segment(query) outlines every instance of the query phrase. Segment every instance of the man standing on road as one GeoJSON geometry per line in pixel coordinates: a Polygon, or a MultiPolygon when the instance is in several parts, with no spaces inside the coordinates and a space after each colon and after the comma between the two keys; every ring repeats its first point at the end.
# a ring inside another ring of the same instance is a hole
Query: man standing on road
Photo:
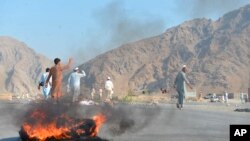
{"type": "Polygon", "coordinates": [[[99,92],[100,101],[102,101],[102,95],[103,91],[100,87],[99,92]]]}
{"type": "Polygon", "coordinates": [[[59,58],[55,58],[54,60],[55,66],[53,66],[50,70],[49,74],[47,78],[45,86],[47,87],[50,79],[52,76],[52,83],[51,94],[52,98],[58,102],[59,99],[62,95],[62,87],[61,89],[62,85],[61,86],[62,82],[62,77],[63,79],[62,73],[64,70],[69,69],[72,63],[72,61],[71,57],[66,65],[61,65],[61,60],[59,58]]]}
{"type": "Polygon", "coordinates": [[[182,70],[177,74],[174,84],[174,89],[175,87],[178,93],[178,99],[177,108],[179,108],[181,110],[183,107],[183,100],[185,96],[185,84],[187,84],[192,90],[192,87],[189,82],[187,78],[186,79],[186,74],[187,68],[186,70],[186,65],[183,65],[182,70]]]}
{"type": "Polygon", "coordinates": [[[242,104],[245,103],[244,94],[242,91],[240,95],[241,102],[242,104]]]}
{"type": "Polygon", "coordinates": [[[224,95],[225,103],[228,104],[228,94],[226,90],[224,95]]]}
{"type": "Polygon", "coordinates": [[[105,88],[107,92],[108,95],[107,96],[108,99],[112,100],[113,91],[114,87],[113,82],[112,82],[110,77],[107,77],[107,79],[105,83],[105,88]]]}
{"type": "Polygon", "coordinates": [[[93,87],[91,91],[91,99],[94,100],[95,92],[95,88],[93,87]]]}
{"type": "Polygon", "coordinates": [[[67,91],[71,91],[73,93],[73,97],[72,101],[73,103],[78,101],[78,98],[80,94],[80,78],[84,77],[85,76],[86,76],[85,72],[82,70],[81,72],[77,66],[74,70],[73,74],[72,72],[68,79],[68,83],[67,87],[69,90],[67,91]]]}
{"type": "Polygon", "coordinates": [[[38,87],[38,89],[39,91],[41,86],[44,88],[42,90],[45,100],[47,100],[49,96],[51,88],[52,81],[51,77],[50,79],[47,87],[46,88],[45,83],[49,74],[50,70],[50,68],[46,68],[46,72],[41,76],[38,87]]]}

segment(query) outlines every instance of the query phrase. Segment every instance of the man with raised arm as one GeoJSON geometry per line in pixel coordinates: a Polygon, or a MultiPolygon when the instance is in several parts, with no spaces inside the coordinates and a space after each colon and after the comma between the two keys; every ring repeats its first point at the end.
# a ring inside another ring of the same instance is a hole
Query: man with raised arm
{"type": "Polygon", "coordinates": [[[69,78],[68,79],[68,83],[67,88],[71,90],[69,90],[73,95],[72,103],[73,101],[73,103],[78,101],[78,98],[80,94],[80,80],[81,78],[86,76],[86,74],[82,69],[81,72],[77,66],[74,70],[74,72],[70,74],[69,78]]]}
{"type": "Polygon", "coordinates": [[[66,65],[62,65],[61,62],[62,61],[58,58],[55,58],[54,60],[55,66],[51,67],[49,74],[47,78],[45,86],[46,85],[47,87],[51,76],[52,78],[52,84],[51,93],[52,99],[56,100],[57,102],[59,99],[62,95],[62,77],[63,79],[62,73],[64,70],[69,69],[72,63],[72,61],[71,57],[66,65]]]}

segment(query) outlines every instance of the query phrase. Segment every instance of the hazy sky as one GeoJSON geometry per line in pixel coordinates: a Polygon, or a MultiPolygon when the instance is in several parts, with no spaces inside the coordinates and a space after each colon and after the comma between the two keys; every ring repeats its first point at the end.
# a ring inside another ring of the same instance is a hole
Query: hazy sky
{"type": "Polygon", "coordinates": [[[147,37],[149,37],[163,33],[167,28],[178,25],[185,21],[195,18],[210,18],[215,20],[227,12],[238,8],[246,4],[250,3],[250,0],[0,0],[0,36],[10,36],[24,42],[35,51],[52,59],[59,57],[65,59],[72,56],[78,63],[82,63],[94,57],[99,54],[120,46],[125,43],[135,41],[147,37]]]}

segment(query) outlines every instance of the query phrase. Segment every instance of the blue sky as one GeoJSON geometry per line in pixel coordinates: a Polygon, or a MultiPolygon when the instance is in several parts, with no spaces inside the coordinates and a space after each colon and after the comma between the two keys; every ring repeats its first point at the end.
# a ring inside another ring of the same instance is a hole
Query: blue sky
{"type": "Polygon", "coordinates": [[[215,20],[227,12],[238,8],[246,4],[250,3],[250,0],[0,0],[0,36],[9,36],[17,39],[25,43],[37,52],[46,56],[51,59],[59,57],[65,60],[69,57],[75,58],[77,63],[82,63],[102,53],[128,42],[132,42],[144,38],[149,37],[163,33],[167,28],[175,26],[185,21],[195,18],[210,18],[215,20]]]}

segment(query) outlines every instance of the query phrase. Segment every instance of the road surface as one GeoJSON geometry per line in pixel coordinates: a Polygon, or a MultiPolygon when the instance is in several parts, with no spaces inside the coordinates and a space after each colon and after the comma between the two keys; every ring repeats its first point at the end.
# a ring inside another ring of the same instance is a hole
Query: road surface
{"type": "MultiPolygon", "coordinates": [[[[234,112],[232,107],[227,107],[224,105],[214,105],[210,104],[206,105],[198,105],[190,104],[185,105],[184,109],[182,110],[177,109],[174,104],[165,104],[163,105],[156,106],[140,105],[123,105],[123,110],[114,113],[113,117],[117,117],[121,118],[124,116],[129,119],[134,121],[132,126],[118,133],[111,132],[115,129],[110,130],[112,126],[117,126],[111,121],[103,126],[99,134],[100,137],[112,140],[113,141],[229,141],[229,124],[250,124],[250,112],[234,112]]],[[[20,118],[15,116],[22,114],[23,110],[28,106],[24,104],[16,104],[0,103],[0,141],[18,141],[18,131],[20,127],[18,125],[18,120],[20,118]]]]}

